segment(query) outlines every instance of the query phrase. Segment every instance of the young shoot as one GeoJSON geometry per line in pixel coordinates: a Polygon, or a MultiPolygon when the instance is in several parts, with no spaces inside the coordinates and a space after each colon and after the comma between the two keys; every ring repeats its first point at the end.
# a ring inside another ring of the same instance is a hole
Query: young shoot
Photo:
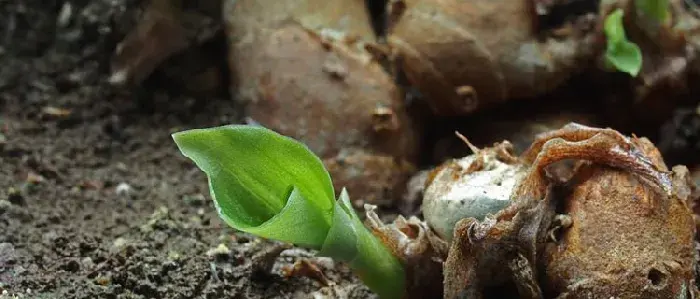
{"type": "Polygon", "coordinates": [[[183,155],[191,159],[207,175],[211,195],[221,218],[233,228],[265,238],[277,240],[316,250],[322,255],[347,263],[366,285],[383,298],[401,298],[404,292],[405,274],[401,263],[380,240],[365,227],[353,209],[347,192],[343,188],[337,201],[330,176],[319,158],[302,143],[260,126],[230,125],[203,129],[195,129],[176,133],[172,136],[183,155]]]}
{"type": "Polygon", "coordinates": [[[641,69],[642,65],[642,56],[640,48],[634,43],[627,40],[623,24],[623,19],[624,13],[622,9],[617,9],[605,18],[604,30],[607,40],[605,59],[606,64],[610,67],[629,74],[635,78],[641,69]]]}
{"type": "Polygon", "coordinates": [[[669,5],[668,0],[636,0],[635,3],[636,8],[640,11],[646,16],[651,18],[659,23],[664,23],[668,19],[669,15],[669,5]]]}

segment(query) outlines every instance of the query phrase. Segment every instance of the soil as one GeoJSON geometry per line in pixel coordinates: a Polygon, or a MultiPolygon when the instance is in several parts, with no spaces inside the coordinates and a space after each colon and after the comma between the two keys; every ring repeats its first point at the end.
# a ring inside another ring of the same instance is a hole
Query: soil
{"type": "MultiPolygon", "coordinates": [[[[0,0],[0,200],[0,298],[230,298],[322,298],[330,292],[342,293],[348,298],[371,298],[375,297],[343,265],[324,258],[315,257],[313,252],[258,238],[233,230],[220,220],[209,197],[205,176],[192,162],[181,155],[170,136],[175,131],[242,122],[241,110],[226,92],[223,38],[214,38],[200,47],[174,57],[139,87],[115,87],[109,84],[110,60],[117,44],[135,24],[142,8],[137,0],[78,0],[72,1],[0,0]],[[305,258],[319,267],[333,285],[325,286],[325,280],[290,274],[286,269],[305,258]],[[215,74],[206,91],[189,89],[184,83],[203,70],[215,74]]],[[[670,165],[693,162],[700,145],[700,118],[693,108],[682,108],[666,120],[660,132],[658,123],[645,124],[654,130],[641,132],[658,141],[670,165]]],[[[456,125],[448,120],[432,125],[452,139],[456,125]]],[[[628,119],[615,115],[602,124],[627,123],[628,119]]],[[[427,164],[436,163],[432,153],[427,153],[427,164]]],[[[216,20],[211,20],[213,34],[218,34],[216,20]]],[[[597,99],[595,95],[576,93],[579,97],[597,99]]],[[[499,141],[492,136],[480,144],[499,141]]],[[[586,84],[580,90],[591,90],[586,84]]],[[[558,107],[549,106],[557,114],[558,107]]]]}
{"type": "Polygon", "coordinates": [[[109,85],[109,60],[117,43],[134,23],[139,8],[133,0],[64,1],[32,1],[0,1],[0,134],[0,298],[174,298],[305,298],[325,292],[323,282],[306,277],[285,275],[285,268],[304,258],[317,264],[329,280],[337,284],[333,289],[354,298],[372,297],[368,290],[351,275],[347,268],[307,251],[260,239],[235,231],[220,221],[209,198],[205,175],[180,154],[170,136],[173,131],[239,122],[239,110],[225,93],[198,99],[190,97],[167,82],[167,74],[157,74],[140,88],[116,88],[109,85]],[[55,25],[66,12],[68,4],[72,13],[64,26],[55,25]]]}

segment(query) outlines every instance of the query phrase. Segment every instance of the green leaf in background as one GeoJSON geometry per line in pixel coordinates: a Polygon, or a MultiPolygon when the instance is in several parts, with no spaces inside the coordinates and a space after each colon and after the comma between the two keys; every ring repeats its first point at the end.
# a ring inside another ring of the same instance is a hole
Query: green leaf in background
{"type": "Polygon", "coordinates": [[[652,18],[660,23],[665,22],[669,15],[669,5],[668,0],[635,0],[635,6],[645,15],[652,18]]]}
{"type": "Polygon", "coordinates": [[[623,23],[624,11],[618,8],[606,17],[604,24],[604,29],[608,44],[616,44],[622,42],[626,40],[626,35],[623,23]]]}
{"type": "Polygon", "coordinates": [[[624,12],[620,9],[618,9],[606,17],[604,28],[607,40],[607,46],[605,56],[606,64],[611,65],[620,71],[625,72],[633,76],[637,76],[641,69],[642,65],[642,55],[641,51],[637,45],[627,40],[623,24],[623,20],[624,12]]]}
{"type": "Polygon", "coordinates": [[[306,246],[313,239],[315,243],[326,233],[322,228],[329,228],[335,202],[333,186],[329,175],[321,161],[302,143],[262,127],[241,125],[231,125],[204,129],[194,129],[173,134],[173,138],[183,154],[193,160],[208,176],[211,194],[223,219],[234,228],[269,238],[274,238],[286,241],[289,237],[281,236],[280,224],[273,228],[269,222],[286,222],[290,230],[296,230],[305,240],[288,242],[306,246]],[[314,234],[301,230],[299,226],[305,223],[319,227],[322,233],[314,234]],[[297,215],[303,211],[309,218],[302,221],[297,215]]]}
{"type": "Polygon", "coordinates": [[[641,51],[635,43],[628,42],[618,44],[613,50],[606,52],[606,59],[616,68],[633,76],[637,76],[641,69],[642,59],[641,51]]]}

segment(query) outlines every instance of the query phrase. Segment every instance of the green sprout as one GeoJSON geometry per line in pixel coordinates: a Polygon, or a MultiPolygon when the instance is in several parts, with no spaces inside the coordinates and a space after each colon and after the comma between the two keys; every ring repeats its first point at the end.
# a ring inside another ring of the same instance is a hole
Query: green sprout
{"type": "Polygon", "coordinates": [[[670,14],[668,0],[636,0],[635,5],[644,15],[652,18],[658,22],[662,23],[666,21],[670,14]]]}
{"type": "Polygon", "coordinates": [[[319,255],[346,262],[366,285],[383,298],[401,298],[404,293],[405,274],[401,263],[382,242],[366,228],[352,207],[346,189],[341,190],[339,199],[335,201],[335,191],[329,174],[319,158],[302,143],[260,126],[229,125],[204,129],[195,129],[174,133],[172,137],[184,156],[188,157],[207,175],[210,191],[220,217],[233,228],[265,238],[277,240],[320,251],[319,255]]]}
{"type": "MultiPolygon", "coordinates": [[[[636,77],[641,69],[642,65],[642,54],[640,48],[634,43],[627,40],[623,23],[624,11],[619,8],[605,18],[604,29],[607,40],[607,46],[605,56],[605,61],[608,68],[613,68],[636,77]]],[[[637,10],[644,16],[659,24],[666,22],[670,15],[668,0],[635,0],[634,5],[637,10]]]]}
{"type": "Polygon", "coordinates": [[[605,56],[606,63],[609,67],[613,67],[620,71],[625,72],[636,77],[641,69],[642,65],[642,54],[640,48],[634,43],[627,40],[623,24],[623,20],[624,12],[619,8],[605,18],[604,31],[607,38],[607,44],[605,56]]]}

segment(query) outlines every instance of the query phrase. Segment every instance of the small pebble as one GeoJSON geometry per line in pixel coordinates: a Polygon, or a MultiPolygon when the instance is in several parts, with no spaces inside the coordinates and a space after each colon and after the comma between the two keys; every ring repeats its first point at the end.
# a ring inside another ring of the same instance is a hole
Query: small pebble
{"type": "Polygon", "coordinates": [[[70,2],[65,2],[61,9],[57,18],[57,26],[60,27],[65,27],[69,24],[73,14],[73,8],[70,2]]]}
{"type": "Polygon", "coordinates": [[[57,232],[54,229],[43,234],[42,235],[42,242],[47,243],[45,244],[50,244],[54,243],[57,238],[59,237],[57,232]]]}
{"type": "Polygon", "coordinates": [[[80,187],[76,186],[73,186],[72,188],[71,186],[70,193],[75,195],[79,194],[81,190],[80,187]]]}
{"type": "Polygon", "coordinates": [[[319,266],[325,269],[330,270],[335,269],[335,262],[332,258],[324,257],[317,257],[314,259],[314,263],[319,266]]]}
{"type": "Polygon", "coordinates": [[[128,169],[128,168],[125,163],[121,162],[118,162],[116,165],[116,169],[122,171],[127,171],[128,169]]]}
{"type": "Polygon", "coordinates": [[[95,265],[94,262],[91,257],[83,257],[85,258],[81,259],[81,263],[83,268],[88,269],[92,268],[95,265]]]}
{"type": "Polygon", "coordinates": [[[26,182],[27,183],[31,185],[39,184],[45,182],[46,180],[46,178],[45,178],[41,175],[30,171],[27,175],[26,182]]]}
{"type": "Polygon", "coordinates": [[[47,116],[56,117],[67,117],[71,115],[71,111],[72,110],[55,107],[47,106],[49,107],[45,107],[42,109],[42,113],[47,116]]]}
{"type": "Polygon", "coordinates": [[[169,219],[169,212],[168,208],[164,206],[160,206],[149,218],[147,222],[140,226],[141,231],[145,233],[153,231],[154,229],[171,228],[176,226],[173,221],[169,219]]]}
{"type": "Polygon", "coordinates": [[[281,256],[286,257],[292,257],[296,258],[297,257],[312,258],[315,256],[307,250],[300,248],[295,247],[284,251],[281,255],[281,256]]]}
{"type": "Polygon", "coordinates": [[[95,283],[97,283],[99,285],[105,286],[110,284],[111,282],[111,281],[110,277],[106,276],[97,276],[99,277],[95,278],[95,283]]]}
{"type": "Polygon", "coordinates": [[[121,238],[122,237],[115,239],[115,240],[112,245],[112,249],[116,251],[117,251],[121,250],[124,246],[128,244],[128,242],[125,238],[121,238]]]}
{"type": "Polygon", "coordinates": [[[230,250],[225,244],[221,243],[215,248],[208,250],[206,254],[210,257],[225,257],[229,255],[230,254],[230,250]]]}
{"type": "Polygon", "coordinates": [[[178,261],[181,257],[181,256],[178,252],[174,251],[169,251],[168,254],[168,260],[171,261],[178,261]]]}
{"type": "Polygon", "coordinates": [[[122,195],[129,196],[133,191],[133,186],[132,188],[129,184],[125,183],[122,182],[116,186],[115,191],[117,195],[122,195]]]}

